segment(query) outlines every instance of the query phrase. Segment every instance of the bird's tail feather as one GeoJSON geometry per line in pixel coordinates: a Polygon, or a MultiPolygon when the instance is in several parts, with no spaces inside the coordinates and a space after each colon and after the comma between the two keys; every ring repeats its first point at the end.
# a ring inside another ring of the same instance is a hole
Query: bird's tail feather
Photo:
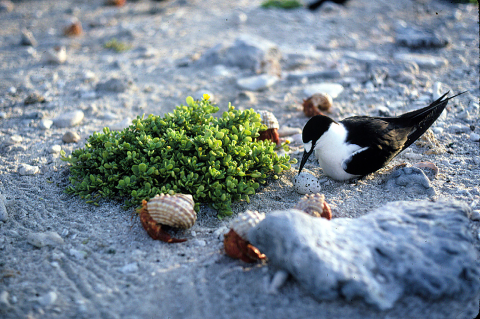
{"type": "Polygon", "coordinates": [[[402,149],[402,150],[408,147],[415,141],[435,122],[447,105],[449,100],[459,95],[463,94],[468,91],[462,92],[451,97],[444,99],[449,92],[449,91],[443,95],[439,98],[426,107],[421,109],[406,113],[399,117],[404,121],[408,118],[410,123],[416,123],[415,128],[409,135],[405,144],[402,149]]]}

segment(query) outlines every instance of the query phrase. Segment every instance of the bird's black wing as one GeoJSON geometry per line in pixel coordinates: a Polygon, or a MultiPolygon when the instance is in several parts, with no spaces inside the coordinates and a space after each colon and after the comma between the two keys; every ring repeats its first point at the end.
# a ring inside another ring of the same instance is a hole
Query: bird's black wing
{"type": "Polygon", "coordinates": [[[356,175],[365,175],[373,172],[385,166],[390,160],[417,140],[435,121],[440,115],[445,108],[449,100],[465,92],[460,93],[451,97],[445,99],[448,92],[424,108],[406,113],[397,117],[391,117],[385,118],[375,117],[357,116],[346,119],[340,122],[346,127],[348,133],[346,143],[355,144],[364,149],[355,153],[343,163],[344,170],[348,173],[356,175]]]}
{"type": "Polygon", "coordinates": [[[342,163],[344,170],[350,174],[363,176],[373,172],[383,167],[395,156],[402,150],[403,145],[407,142],[409,130],[408,128],[399,127],[387,119],[367,117],[365,116],[354,116],[341,121],[348,131],[346,142],[360,146],[360,150],[354,153],[342,163]]]}

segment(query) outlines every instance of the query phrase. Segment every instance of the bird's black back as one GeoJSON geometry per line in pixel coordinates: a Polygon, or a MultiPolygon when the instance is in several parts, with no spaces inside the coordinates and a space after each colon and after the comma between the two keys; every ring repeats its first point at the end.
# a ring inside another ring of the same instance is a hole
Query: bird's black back
{"type": "Polygon", "coordinates": [[[356,116],[345,119],[341,122],[346,128],[348,132],[346,140],[347,143],[359,145],[361,147],[368,147],[368,149],[355,155],[346,162],[346,171],[351,174],[358,175],[365,175],[375,171],[386,165],[390,160],[417,140],[435,121],[440,115],[445,108],[449,100],[465,92],[456,95],[446,99],[445,98],[448,92],[441,97],[424,108],[406,113],[397,117],[378,117],[356,116]]]}

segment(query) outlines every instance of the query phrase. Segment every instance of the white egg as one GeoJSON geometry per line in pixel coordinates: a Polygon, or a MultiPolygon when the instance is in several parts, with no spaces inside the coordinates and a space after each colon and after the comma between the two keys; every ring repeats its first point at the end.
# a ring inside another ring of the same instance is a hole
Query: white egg
{"type": "Polygon", "coordinates": [[[293,182],[294,189],[299,193],[302,194],[312,194],[319,193],[321,189],[321,186],[319,180],[312,174],[304,170],[299,174],[294,177],[293,182]]]}

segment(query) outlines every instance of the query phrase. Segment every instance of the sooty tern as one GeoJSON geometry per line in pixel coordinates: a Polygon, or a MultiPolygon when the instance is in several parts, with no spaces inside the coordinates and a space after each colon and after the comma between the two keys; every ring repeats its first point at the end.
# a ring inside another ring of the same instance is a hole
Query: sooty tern
{"type": "Polygon", "coordinates": [[[383,117],[353,116],[338,122],[324,115],[318,115],[311,118],[303,128],[302,137],[304,145],[304,152],[300,167],[299,174],[310,155],[314,152],[317,159],[325,174],[336,180],[342,181],[357,178],[374,172],[382,168],[397,155],[419,138],[435,121],[445,108],[449,100],[467,91],[445,99],[448,92],[426,107],[406,113],[396,117],[383,117]]]}

